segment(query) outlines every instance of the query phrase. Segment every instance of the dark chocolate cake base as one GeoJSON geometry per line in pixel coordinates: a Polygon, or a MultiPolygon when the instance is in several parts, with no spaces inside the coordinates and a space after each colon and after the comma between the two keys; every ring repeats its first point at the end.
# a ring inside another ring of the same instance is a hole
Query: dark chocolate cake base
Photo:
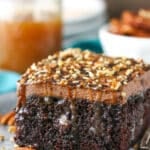
{"type": "Polygon", "coordinates": [[[58,98],[50,97],[42,97],[34,96],[28,97],[25,105],[20,108],[17,113],[16,118],[16,122],[17,130],[15,138],[16,143],[20,146],[31,146],[39,150],[105,150],[126,150],[138,140],[141,138],[144,131],[148,126],[149,117],[148,115],[150,107],[150,90],[148,90],[144,93],[141,93],[135,96],[129,97],[128,102],[123,105],[119,104],[113,105],[109,105],[98,102],[96,102],[85,100],[67,100],[58,98]]]}

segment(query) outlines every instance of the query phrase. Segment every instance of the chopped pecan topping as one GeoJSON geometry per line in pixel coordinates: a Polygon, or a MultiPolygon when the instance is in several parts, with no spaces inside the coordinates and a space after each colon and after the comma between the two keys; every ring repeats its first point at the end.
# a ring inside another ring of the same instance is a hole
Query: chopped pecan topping
{"type": "Polygon", "coordinates": [[[57,54],[51,55],[46,59],[44,59],[36,64],[33,64],[22,77],[21,81],[20,79],[20,84],[33,84],[50,82],[51,84],[55,84],[64,86],[64,85],[84,88],[88,88],[96,90],[102,90],[106,91],[108,89],[112,91],[120,90],[122,86],[127,84],[128,82],[134,78],[139,76],[139,75],[143,74],[147,67],[141,60],[135,60],[122,57],[115,58],[107,57],[103,55],[93,53],[87,50],[83,51],[79,49],[68,49],[57,54]]]}

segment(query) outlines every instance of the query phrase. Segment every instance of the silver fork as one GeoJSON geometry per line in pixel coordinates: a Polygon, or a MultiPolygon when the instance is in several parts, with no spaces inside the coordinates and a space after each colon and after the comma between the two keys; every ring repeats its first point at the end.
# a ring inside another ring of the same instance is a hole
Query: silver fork
{"type": "Polygon", "coordinates": [[[143,150],[150,150],[150,126],[146,131],[141,141],[140,145],[140,149],[143,150]]]}

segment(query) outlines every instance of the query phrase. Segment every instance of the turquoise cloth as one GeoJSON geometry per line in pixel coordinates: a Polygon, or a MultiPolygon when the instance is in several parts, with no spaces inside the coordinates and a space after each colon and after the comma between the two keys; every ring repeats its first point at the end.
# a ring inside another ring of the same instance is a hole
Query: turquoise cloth
{"type": "Polygon", "coordinates": [[[76,41],[68,45],[66,48],[71,48],[69,47],[74,48],[79,48],[84,49],[82,50],[88,49],[94,52],[99,53],[103,53],[102,47],[99,39],[86,39],[84,40],[85,39],[77,41],[76,41]]]}
{"type": "Polygon", "coordinates": [[[20,75],[14,72],[6,71],[0,71],[0,94],[6,93],[7,92],[11,92],[16,90],[16,85],[18,79],[19,81],[20,75]]]}
{"type": "MultiPolygon", "coordinates": [[[[8,92],[12,92],[16,90],[16,83],[18,79],[19,81],[20,75],[14,72],[6,71],[0,71],[0,94],[6,93],[8,92]]],[[[67,48],[71,47],[74,48],[89,49],[97,53],[101,53],[103,52],[102,49],[101,45],[98,39],[86,39],[84,40],[76,41],[70,44],[65,48],[67,48]]]]}

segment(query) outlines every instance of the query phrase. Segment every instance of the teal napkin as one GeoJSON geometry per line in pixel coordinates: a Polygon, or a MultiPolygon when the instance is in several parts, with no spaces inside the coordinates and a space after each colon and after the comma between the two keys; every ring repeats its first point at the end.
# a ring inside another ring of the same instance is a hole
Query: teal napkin
{"type": "Polygon", "coordinates": [[[18,79],[19,81],[20,75],[14,72],[6,71],[0,71],[0,94],[6,93],[7,92],[11,92],[16,90],[16,85],[18,79]]]}
{"type": "Polygon", "coordinates": [[[94,52],[99,53],[103,53],[103,50],[99,39],[81,39],[81,40],[73,42],[66,47],[67,48],[71,48],[69,47],[74,48],[81,48],[83,50],[88,49],[94,52]]]}

